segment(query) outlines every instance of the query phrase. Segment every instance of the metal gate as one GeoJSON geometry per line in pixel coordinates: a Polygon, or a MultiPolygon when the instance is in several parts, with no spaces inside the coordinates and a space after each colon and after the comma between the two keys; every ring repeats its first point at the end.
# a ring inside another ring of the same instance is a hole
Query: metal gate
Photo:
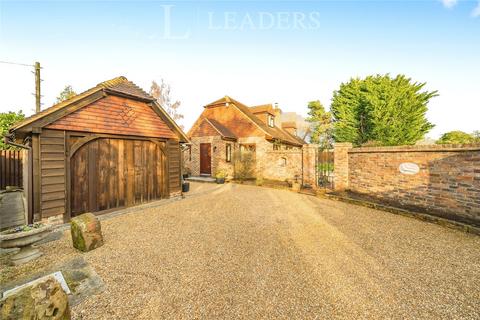
{"type": "Polygon", "coordinates": [[[334,172],[334,153],[333,149],[319,148],[317,155],[316,167],[317,173],[317,184],[319,188],[323,188],[333,190],[334,172]]]}

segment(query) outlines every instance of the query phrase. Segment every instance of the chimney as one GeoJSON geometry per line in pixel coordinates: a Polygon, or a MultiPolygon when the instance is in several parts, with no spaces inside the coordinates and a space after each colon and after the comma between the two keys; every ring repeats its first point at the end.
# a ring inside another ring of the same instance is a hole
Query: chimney
{"type": "Polygon", "coordinates": [[[283,129],[289,133],[295,136],[297,136],[297,127],[296,122],[292,121],[288,122],[283,122],[282,125],[282,129],[283,129]]]}
{"type": "Polygon", "coordinates": [[[273,111],[276,118],[279,119],[279,117],[282,112],[280,108],[279,109],[279,104],[276,102],[275,101],[273,111]]]}

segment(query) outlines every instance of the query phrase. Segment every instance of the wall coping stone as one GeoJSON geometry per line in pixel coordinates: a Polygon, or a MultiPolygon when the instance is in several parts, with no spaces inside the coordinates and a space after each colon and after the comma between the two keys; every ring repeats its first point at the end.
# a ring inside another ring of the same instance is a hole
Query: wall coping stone
{"type": "Polygon", "coordinates": [[[302,150],[301,149],[299,150],[270,150],[266,151],[266,153],[279,154],[302,154],[302,150]]]}
{"type": "Polygon", "coordinates": [[[480,151],[480,144],[446,144],[442,145],[424,145],[402,146],[393,146],[371,147],[359,147],[348,150],[348,153],[382,153],[387,152],[391,153],[396,152],[461,152],[476,151],[480,151]]]}
{"type": "Polygon", "coordinates": [[[348,142],[335,142],[334,145],[334,149],[339,148],[351,148],[353,147],[352,143],[348,142]]]}

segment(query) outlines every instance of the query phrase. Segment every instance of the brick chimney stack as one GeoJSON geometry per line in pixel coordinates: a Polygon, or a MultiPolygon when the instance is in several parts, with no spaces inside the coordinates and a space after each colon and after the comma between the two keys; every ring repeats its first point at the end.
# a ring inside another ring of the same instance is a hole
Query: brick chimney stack
{"type": "Polygon", "coordinates": [[[273,107],[274,114],[277,119],[279,119],[280,115],[282,112],[277,102],[274,103],[274,109],[273,107]]]}
{"type": "Polygon", "coordinates": [[[296,122],[292,121],[288,121],[290,122],[283,122],[281,126],[282,126],[282,130],[283,129],[291,134],[295,136],[297,136],[297,127],[296,122]]]}

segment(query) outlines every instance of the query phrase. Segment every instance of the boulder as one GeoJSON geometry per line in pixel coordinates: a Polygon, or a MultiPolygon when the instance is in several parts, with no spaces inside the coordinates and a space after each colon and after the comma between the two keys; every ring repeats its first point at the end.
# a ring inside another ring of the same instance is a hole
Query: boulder
{"type": "Polygon", "coordinates": [[[71,219],[71,232],[73,244],[74,247],[84,252],[87,252],[103,245],[103,239],[100,222],[96,216],[91,213],[86,213],[71,219]]]}
{"type": "Polygon", "coordinates": [[[68,302],[68,297],[57,280],[53,277],[49,277],[42,281],[30,286],[25,287],[0,301],[0,318],[6,320],[23,319],[54,320],[62,320],[71,319],[70,310],[68,302]]]}

